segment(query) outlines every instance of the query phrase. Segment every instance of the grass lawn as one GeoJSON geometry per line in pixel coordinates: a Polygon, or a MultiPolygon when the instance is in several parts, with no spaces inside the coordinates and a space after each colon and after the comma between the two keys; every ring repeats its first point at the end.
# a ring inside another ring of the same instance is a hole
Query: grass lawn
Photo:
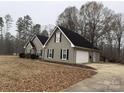
{"type": "Polygon", "coordinates": [[[85,68],[71,66],[59,64],[44,62],[38,60],[24,59],[19,58],[15,56],[0,56],[0,91],[5,91],[9,92],[10,91],[14,92],[15,91],[19,92],[24,91],[60,91],[82,80],[89,77],[97,73],[94,70],[90,69],[83,67],[85,68]]]}

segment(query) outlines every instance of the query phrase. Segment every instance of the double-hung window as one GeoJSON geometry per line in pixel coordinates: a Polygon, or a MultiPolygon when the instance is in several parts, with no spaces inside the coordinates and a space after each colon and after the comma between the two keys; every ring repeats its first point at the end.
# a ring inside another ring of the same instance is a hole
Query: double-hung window
{"type": "Polygon", "coordinates": [[[54,54],[54,49],[48,49],[47,54],[48,59],[49,58],[53,58],[54,54]]]}
{"type": "Polygon", "coordinates": [[[60,56],[61,54],[61,59],[64,60],[68,60],[69,54],[69,50],[67,49],[61,49],[61,53],[60,56]]]}

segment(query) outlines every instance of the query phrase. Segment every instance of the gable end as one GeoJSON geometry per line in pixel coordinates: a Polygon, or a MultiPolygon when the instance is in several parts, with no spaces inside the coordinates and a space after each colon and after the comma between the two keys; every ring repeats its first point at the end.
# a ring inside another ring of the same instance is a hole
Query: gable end
{"type": "Polygon", "coordinates": [[[59,29],[59,27],[60,26],[56,26],[54,29],[53,33],[51,35],[44,45],[43,47],[45,47],[50,40],[52,38],[56,31],[58,29],[69,42],[71,45],[71,47],[76,47],[74,45],[63,32],[60,27],[59,29]]]}

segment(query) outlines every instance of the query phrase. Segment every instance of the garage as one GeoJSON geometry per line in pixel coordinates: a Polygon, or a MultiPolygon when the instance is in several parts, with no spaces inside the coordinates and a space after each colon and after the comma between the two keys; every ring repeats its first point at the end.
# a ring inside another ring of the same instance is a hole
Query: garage
{"type": "Polygon", "coordinates": [[[76,63],[79,64],[84,63],[88,63],[89,59],[89,52],[85,51],[77,50],[76,53],[76,63]]]}

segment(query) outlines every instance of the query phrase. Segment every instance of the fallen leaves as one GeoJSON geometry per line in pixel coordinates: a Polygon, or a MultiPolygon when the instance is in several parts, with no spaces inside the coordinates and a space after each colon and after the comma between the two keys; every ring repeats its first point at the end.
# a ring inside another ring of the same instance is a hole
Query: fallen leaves
{"type": "Polygon", "coordinates": [[[16,91],[20,92],[25,91],[25,92],[34,91],[49,91],[61,91],[61,90],[70,86],[86,78],[90,77],[96,73],[94,70],[88,69],[84,67],[84,68],[77,67],[65,65],[52,63],[43,62],[37,61],[39,60],[22,59],[15,57],[14,57],[8,56],[6,60],[6,57],[2,58],[0,56],[0,84],[0,91],[12,92],[16,91]],[[10,62],[9,60],[10,58],[10,62]]]}

